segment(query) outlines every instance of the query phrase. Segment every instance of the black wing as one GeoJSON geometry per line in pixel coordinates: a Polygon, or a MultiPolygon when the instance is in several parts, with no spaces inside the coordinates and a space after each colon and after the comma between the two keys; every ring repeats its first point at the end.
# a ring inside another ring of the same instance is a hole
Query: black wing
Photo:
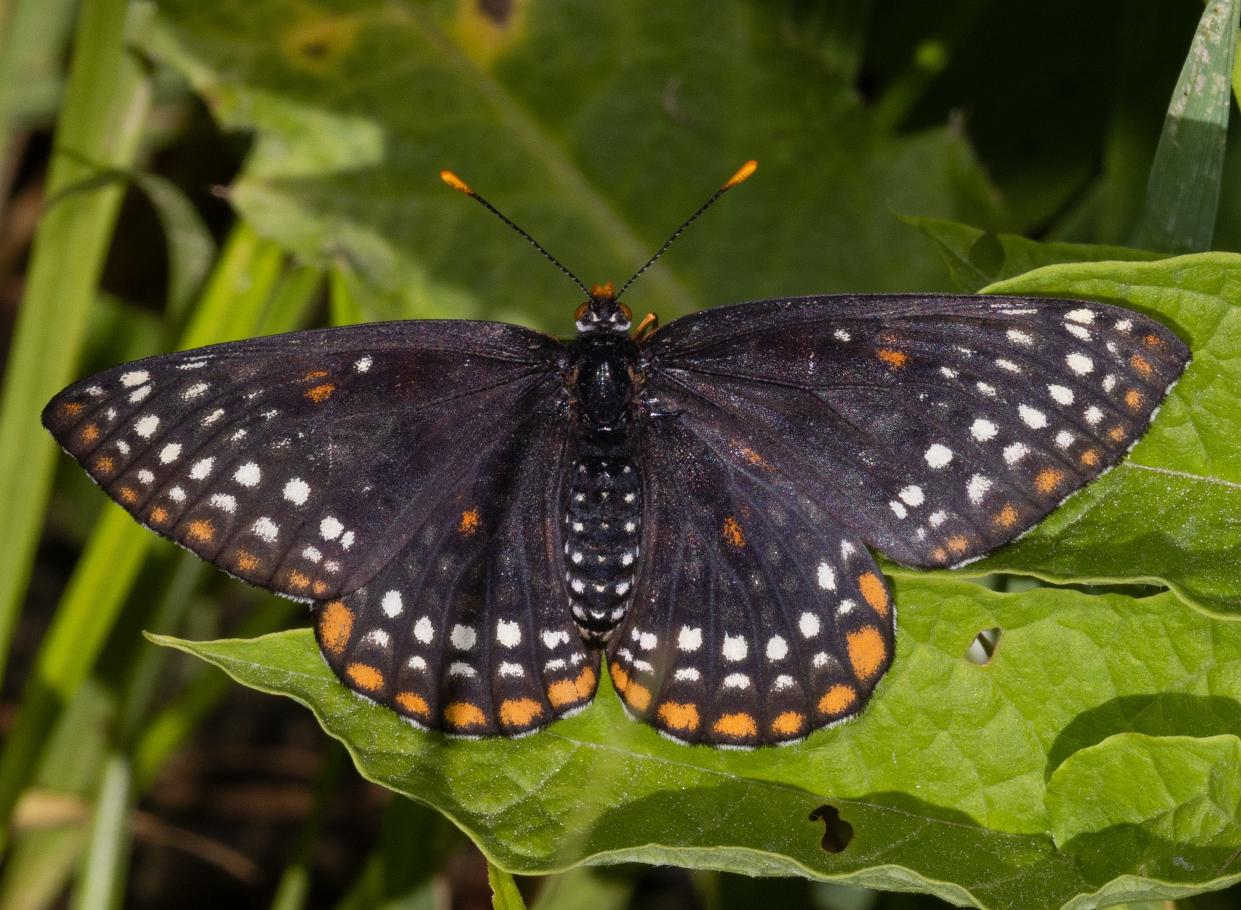
{"type": "Polygon", "coordinates": [[[522,732],[590,699],[595,683],[573,629],[552,554],[559,545],[559,464],[564,446],[562,346],[546,336],[511,325],[461,322],[396,322],[290,334],[154,357],[102,372],[65,389],[44,409],[44,424],[105,490],[141,522],[233,574],[284,595],[319,602],[317,629],[326,658],[348,685],[424,725],[462,732],[522,732]],[[440,688],[414,687],[415,655],[440,688]],[[550,657],[535,659],[535,640],[554,643],[550,657]],[[459,648],[472,634],[478,645],[459,648]]]}
{"type": "Polygon", "coordinates": [[[1188,349],[1170,330],[1147,316],[1106,304],[1038,298],[881,295],[825,297],[759,302],[700,312],[662,327],[644,347],[648,408],[676,414],[719,451],[732,451],[734,464],[769,464],[868,543],[901,563],[920,566],[954,565],[976,558],[1028,529],[1074,491],[1115,464],[1142,434],[1189,359],[1188,349]]]}
{"type": "Polygon", "coordinates": [[[895,618],[889,594],[875,563],[856,535],[770,464],[752,461],[719,447],[678,416],[653,417],[644,427],[641,445],[645,511],[643,560],[630,610],[608,648],[611,680],[630,712],[677,740],[721,746],[747,747],[796,741],[815,729],[857,715],[891,662],[894,646],[895,618]]]}

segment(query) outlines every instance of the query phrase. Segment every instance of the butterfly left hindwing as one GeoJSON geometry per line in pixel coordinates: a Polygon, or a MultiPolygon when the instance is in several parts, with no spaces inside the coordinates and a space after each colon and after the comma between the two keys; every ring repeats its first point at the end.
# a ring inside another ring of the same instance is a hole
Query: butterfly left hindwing
{"type": "Polygon", "coordinates": [[[818,728],[859,713],[893,658],[895,618],[888,590],[876,565],[858,538],[750,449],[716,450],[675,415],[651,419],[642,432],[640,447],[647,509],[642,563],[629,613],[608,647],[612,681],[629,711],[673,738],[686,742],[741,747],[797,741],[818,728]]]}

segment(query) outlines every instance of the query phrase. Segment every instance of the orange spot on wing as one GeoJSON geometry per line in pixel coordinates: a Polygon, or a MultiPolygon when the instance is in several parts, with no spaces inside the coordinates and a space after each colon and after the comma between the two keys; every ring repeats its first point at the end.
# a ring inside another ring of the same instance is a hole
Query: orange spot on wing
{"type": "Polygon", "coordinates": [[[428,703],[422,696],[414,692],[402,691],[395,696],[394,700],[399,707],[408,713],[417,715],[423,718],[427,718],[430,712],[428,703]]]}
{"type": "Polygon", "coordinates": [[[771,467],[770,463],[761,455],[749,447],[741,447],[740,452],[741,456],[750,464],[758,467],[767,468],[771,467]]]}
{"type": "Polygon", "coordinates": [[[885,617],[889,614],[889,597],[883,581],[873,572],[867,572],[858,577],[858,585],[863,597],[873,610],[885,617]]]}
{"type": "Polygon", "coordinates": [[[1006,503],[996,514],[994,518],[994,522],[1001,527],[1008,529],[1014,527],[1018,520],[1018,513],[1015,507],[1010,503],[1006,503]]]}
{"type": "Polygon", "coordinates": [[[330,383],[324,383],[315,386],[307,390],[304,395],[315,404],[319,404],[327,400],[335,390],[335,386],[330,383]]]}
{"type": "Polygon", "coordinates": [[[610,668],[610,675],[615,689],[619,692],[623,693],[629,684],[629,675],[623,666],[618,661],[613,661],[610,668]]]}
{"type": "Polygon", "coordinates": [[[471,508],[462,513],[459,525],[459,532],[467,536],[473,535],[477,531],[480,526],[480,516],[477,508],[471,508]]]}
{"type": "Polygon", "coordinates": [[[946,561],[948,557],[946,550],[942,547],[936,547],[932,552],[932,557],[935,561],[942,562],[946,561]]]}
{"type": "Polygon", "coordinates": [[[509,699],[502,702],[499,714],[501,723],[510,727],[524,727],[528,726],[543,713],[543,707],[536,701],[529,698],[509,699]]]}
{"type": "Polygon", "coordinates": [[[877,350],[877,357],[894,368],[901,368],[908,362],[908,355],[903,352],[886,348],[877,350]]]}
{"type": "Polygon", "coordinates": [[[384,685],[384,678],[382,672],[370,665],[356,662],[347,665],[345,674],[350,681],[359,688],[373,693],[382,689],[384,685]]]}
{"type": "Polygon", "coordinates": [[[310,579],[308,575],[298,570],[291,570],[288,575],[288,585],[292,588],[299,590],[304,590],[310,585],[310,579]]]}
{"type": "Polygon", "coordinates": [[[198,543],[208,543],[213,540],[215,532],[214,526],[211,521],[203,519],[193,521],[188,525],[186,535],[189,540],[198,543]]]}
{"type": "Polygon", "coordinates": [[[742,712],[736,712],[722,715],[715,723],[713,727],[714,732],[721,735],[736,738],[743,738],[757,735],[757,724],[754,717],[748,713],[742,712]]]}
{"type": "Polygon", "coordinates": [[[697,708],[693,703],[664,702],[659,706],[657,714],[660,720],[667,726],[675,730],[691,732],[698,728],[701,719],[697,708]]]}
{"type": "Polygon", "coordinates": [[[93,423],[89,423],[84,426],[79,434],[79,441],[85,444],[91,444],[95,442],[99,439],[101,434],[97,425],[93,423]]]}
{"type": "Polygon", "coordinates": [[[1059,468],[1047,467],[1040,470],[1034,479],[1034,485],[1037,491],[1044,494],[1048,494],[1056,490],[1064,477],[1064,473],[1059,468]]]}
{"type": "Polygon", "coordinates": [[[102,474],[111,474],[115,469],[115,462],[113,458],[105,455],[96,459],[93,465],[95,472],[102,474]]]}
{"type": "MultiPolygon", "coordinates": [[[[557,708],[587,699],[593,694],[596,683],[596,674],[591,667],[584,667],[575,679],[561,679],[548,686],[546,692],[549,702],[557,708]]],[[[613,683],[618,692],[623,692],[628,684],[628,676],[617,663],[612,663],[613,683]],[[618,681],[618,673],[624,679],[624,686],[618,681]]]]}
{"type": "Polygon", "coordinates": [[[448,704],[444,710],[444,720],[448,725],[459,728],[467,728],[485,725],[486,718],[482,710],[472,703],[460,701],[448,704]]]}
{"type": "Polygon", "coordinates": [[[125,486],[118,489],[118,497],[121,502],[130,505],[136,503],[139,497],[136,491],[132,487],[125,486]]]}
{"type": "Polygon", "coordinates": [[[849,659],[855,673],[860,680],[866,680],[874,676],[881,668],[887,656],[887,646],[879,629],[872,626],[866,626],[847,634],[847,648],[849,659]]]}
{"type": "Polygon", "coordinates": [[[1144,378],[1148,378],[1153,374],[1153,369],[1149,361],[1141,355],[1136,353],[1131,356],[1130,361],[1131,366],[1144,378]]]}
{"type": "Polygon", "coordinates": [[[1144,400],[1141,393],[1134,389],[1130,389],[1124,396],[1125,404],[1133,411],[1139,410],[1142,406],[1144,400]]]}
{"type": "Polygon", "coordinates": [[[947,539],[946,544],[950,552],[958,557],[962,555],[969,549],[969,539],[963,535],[955,535],[947,539]]]}
{"type": "Polygon", "coordinates": [[[650,690],[641,684],[631,680],[623,694],[623,698],[630,707],[637,711],[645,711],[650,704],[651,696],[650,690]]]}
{"type": "Polygon", "coordinates": [[[741,528],[735,517],[731,516],[727,516],[724,520],[722,530],[722,534],[725,540],[732,546],[739,549],[745,546],[745,538],[741,528]]]}
{"type": "Polygon", "coordinates": [[[303,378],[308,381],[322,378],[328,376],[328,371],[324,370],[313,370],[305,374],[303,378]]]}
{"type": "Polygon", "coordinates": [[[149,512],[149,520],[155,524],[161,524],[167,521],[169,517],[167,509],[162,506],[156,506],[149,512]]]}
{"type": "Polygon", "coordinates": [[[1127,438],[1127,431],[1120,425],[1116,425],[1109,430],[1107,435],[1109,439],[1116,443],[1121,443],[1127,438]]]}
{"type": "Polygon", "coordinates": [[[76,416],[84,410],[84,405],[76,402],[65,402],[58,406],[59,416],[72,417],[76,416]]]}
{"type": "Polygon", "coordinates": [[[320,638],[324,648],[334,655],[339,655],[348,644],[354,623],[354,614],[341,600],[334,600],[325,605],[319,617],[318,625],[320,638]]]}
{"type": "Polygon", "coordinates": [[[240,571],[250,572],[256,570],[260,564],[260,559],[248,551],[243,550],[239,550],[234,559],[234,564],[240,571]]]}
{"type": "Polygon", "coordinates": [[[326,582],[320,579],[314,581],[312,587],[314,594],[319,595],[323,595],[328,590],[328,586],[326,582]]]}
{"type": "Polygon", "coordinates": [[[785,711],[780,714],[772,721],[771,728],[772,733],[778,736],[792,737],[798,734],[804,729],[806,720],[805,715],[799,712],[791,711],[785,711]]]}
{"type": "Polygon", "coordinates": [[[1152,348],[1158,349],[1164,346],[1164,340],[1155,334],[1147,334],[1143,339],[1146,346],[1152,348]]]}
{"type": "Polygon", "coordinates": [[[838,684],[831,687],[818,702],[818,710],[822,713],[828,715],[837,715],[843,713],[853,705],[856,700],[856,693],[852,686],[838,684]]]}
{"type": "Polygon", "coordinates": [[[1092,448],[1088,448],[1081,453],[1079,457],[1080,462],[1089,467],[1093,467],[1098,465],[1100,461],[1100,455],[1097,449],[1092,448]]]}

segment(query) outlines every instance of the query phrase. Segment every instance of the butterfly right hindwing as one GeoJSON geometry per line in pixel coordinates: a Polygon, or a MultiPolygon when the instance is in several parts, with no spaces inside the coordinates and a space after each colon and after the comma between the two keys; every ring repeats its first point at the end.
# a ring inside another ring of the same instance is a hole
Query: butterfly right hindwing
{"type": "Polygon", "coordinates": [[[629,613],[609,646],[609,668],[614,685],[630,712],[674,738],[685,742],[742,747],[797,741],[813,730],[859,713],[893,657],[895,619],[888,590],[874,561],[856,536],[743,445],[727,451],[713,448],[680,416],[652,418],[642,432],[641,456],[645,502],[643,561],[629,613]]]}

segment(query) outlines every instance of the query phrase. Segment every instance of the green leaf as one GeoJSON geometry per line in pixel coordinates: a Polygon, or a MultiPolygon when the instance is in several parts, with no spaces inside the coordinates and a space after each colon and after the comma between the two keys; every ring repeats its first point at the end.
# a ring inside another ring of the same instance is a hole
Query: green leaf
{"type": "Polygon", "coordinates": [[[1048,783],[1047,805],[1056,844],[1077,857],[1088,877],[1102,864],[1121,856],[1131,866],[1172,882],[1214,875],[1233,864],[1241,847],[1241,740],[1235,734],[1203,738],[1154,736],[1124,732],[1073,754],[1056,770],[1048,783]]]}
{"type": "Polygon", "coordinates": [[[1030,574],[1053,580],[1146,581],[1169,586],[1187,600],[1203,608],[1231,615],[1241,614],[1241,523],[1241,407],[1241,308],[1241,255],[1208,253],[1144,263],[1083,263],[1048,267],[986,288],[987,292],[1085,298],[1118,303],[1160,318],[1187,340],[1194,359],[1168,397],[1150,430],[1115,471],[1083,488],[1023,538],[966,569],[971,574],[1000,571],[1030,574]]]}
{"type": "Polygon", "coordinates": [[[1132,245],[1176,252],[1206,250],[1211,248],[1221,189],[1228,121],[1232,105],[1231,82],[1241,4],[1238,0],[1208,0],[1172,97],[1149,177],[1145,211],[1131,241],[1132,245]]]}
{"type": "MultiPolygon", "coordinates": [[[[1210,737],[1234,732],[1241,721],[1241,623],[1215,620],[1167,593],[1143,599],[1048,589],[1006,596],[942,576],[895,579],[900,624],[895,664],[866,711],[853,723],[817,733],[801,746],[739,753],[676,745],[628,719],[606,680],[588,711],[523,740],[456,741],[413,729],[385,708],[358,699],[337,682],[320,657],[309,629],[253,639],[194,643],[153,636],[153,640],[198,655],[247,685],[291,697],[311,708],[329,734],[344,741],[363,775],[446,813],[500,868],[527,874],[555,872],[579,863],[648,862],[758,874],[799,875],[889,889],[926,891],[957,903],[1020,908],[1171,898],[1241,880],[1241,869],[1195,869],[1168,882],[1129,861],[1129,855],[1108,856],[1086,876],[1075,855],[1056,847],[1048,803],[1048,780],[1074,754],[1127,730],[1163,737],[1210,737]],[[965,653],[979,630],[1001,628],[999,647],[985,667],[966,661],[965,653]]],[[[1152,830],[1152,844],[1169,863],[1177,848],[1152,830]]]]}
{"type": "Polygon", "coordinates": [[[488,879],[492,892],[492,902],[493,910],[526,910],[526,906],[512,875],[497,867],[491,863],[487,863],[488,879]]]}
{"type": "MultiPolygon", "coordinates": [[[[230,197],[255,227],[311,262],[336,264],[356,283],[367,316],[491,316],[567,331],[579,293],[499,223],[441,183],[437,172],[449,166],[499,205],[586,280],[623,279],[651,254],[684,217],[747,158],[759,158],[760,172],[690,233],[631,293],[635,307],[658,308],[664,320],[709,303],[795,292],[926,289],[943,280],[933,254],[891,214],[892,209],[989,222],[995,212],[986,182],[961,135],[945,126],[899,137],[879,127],[832,56],[759,6],[736,0],[713,4],[708,24],[698,3],[645,0],[620,5],[545,3],[503,5],[508,12],[464,0],[409,4],[359,0],[343,11],[328,3],[163,0],[153,23],[138,35],[146,49],[186,73],[227,128],[255,130],[256,144],[230,197]]],[[[825,27],[845,33],[862,26],[841,19],[825,27]]]]}
{"type": "Polygon", "coordinates": [[[1133,261],[1147,261],[1160,258],[1160,254],[1125,247],[1061,242],[1039,242],[1015,234],[997,233],[958,223],[929,217],[903,216],[903,220],[933,240],[958,290],[973,292],[991,283],[1016,276],[1043,266],[1074,262],[1094,262],[1106,260],[1133,261]]]}

